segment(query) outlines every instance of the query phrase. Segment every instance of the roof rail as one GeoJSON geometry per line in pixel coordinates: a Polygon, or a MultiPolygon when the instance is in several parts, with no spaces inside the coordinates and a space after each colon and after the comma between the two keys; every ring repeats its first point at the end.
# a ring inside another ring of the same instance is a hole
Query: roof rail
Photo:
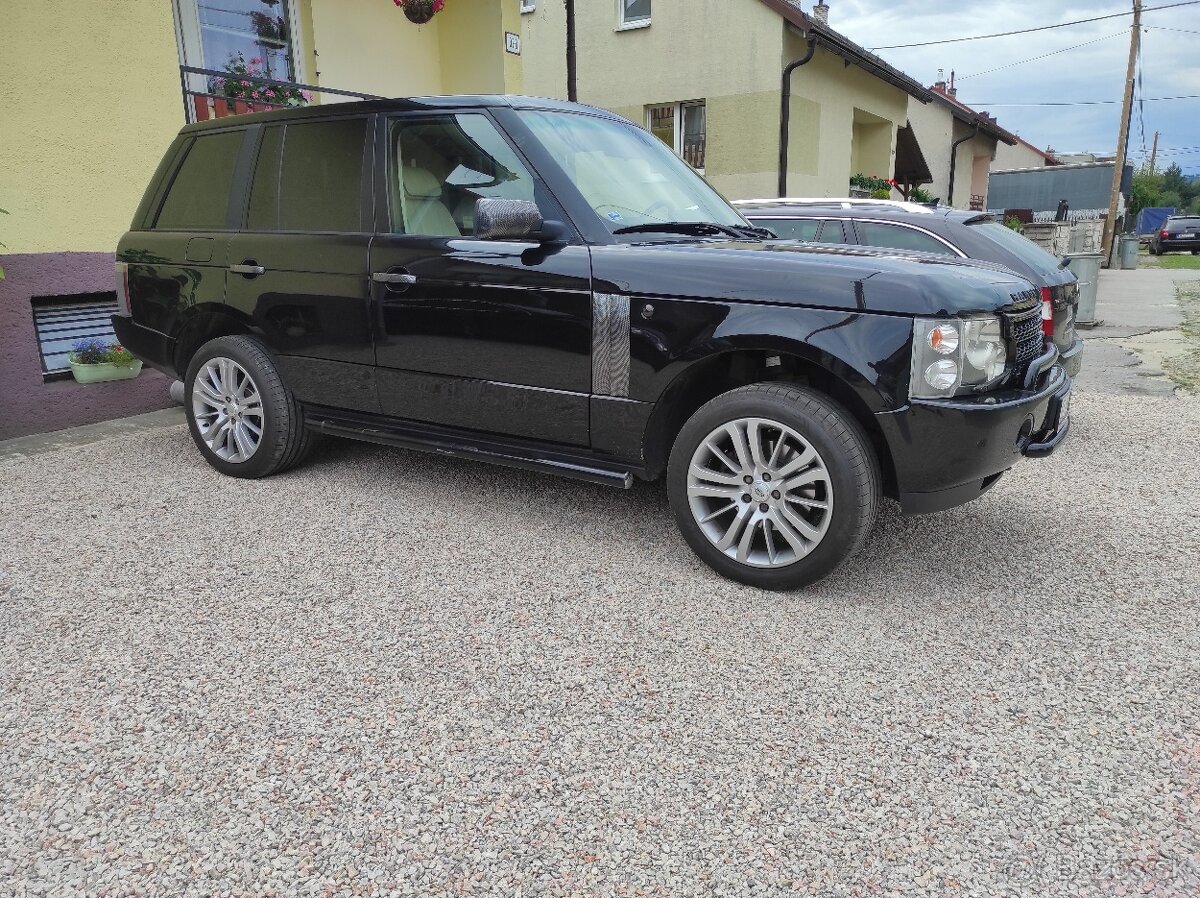
{"type": "Polygon", "coordinates": [[[791,197],[787,198],[769,198],[738,200],[731,202],[735,206],[780,206],[795,205],[836,206],[846,209],[856,206],[881,206],[892,207],[912,212],[930,213],[934,211],[931,206],[914,202],[885,199],[838,197],[812,198],[791,197]]]}

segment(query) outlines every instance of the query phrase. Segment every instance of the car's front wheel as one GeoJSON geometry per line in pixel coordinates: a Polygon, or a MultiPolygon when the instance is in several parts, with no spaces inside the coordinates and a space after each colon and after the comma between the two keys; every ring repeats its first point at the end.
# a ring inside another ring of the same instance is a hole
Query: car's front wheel
{"type": "Polygon", "coordinates": [[[263,346],[255,339],[244,336],[227,336],[208,341],[193,357],[185,377],[185,403],[190,431],[196,444],[208,462],[221,473],[244,478],[258,478],[281,472],[301,461],[312,446],[313,435],[304,427],[302,408],[284,384],[276,366],[263,346]]]}
{"type": "Polygon", "coordinates": [[[797,588],[823,577],[862,547],[874,522],[880,495],[879,463],[861,426],[843,406],[815,390],[786,383],[763,383],[740,388],[717,397],[697,411],[684,426],[675,442],[668,468],[668,495],[682,534],[699,557],[718,572],[736,581],[776,591],[797,588]]]}

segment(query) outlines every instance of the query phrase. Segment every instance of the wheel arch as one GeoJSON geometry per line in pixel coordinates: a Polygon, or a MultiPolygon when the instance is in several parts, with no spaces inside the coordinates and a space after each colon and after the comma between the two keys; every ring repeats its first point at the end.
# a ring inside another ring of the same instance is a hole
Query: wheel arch
{"type": "Polygon", "coordinates": [[[194,307],[184,319],[177,334],[174,361],[176,370],[181,378],[185,375],[192,358],[205,343],[222,336],[253,335],[258,331],[250,318],[237,310],[223,304],[205,303],[194,307]]]}
{"type": "Polygon", "coordinates": [[[647,423],[643,439],[645,468],[648,476],[655,479],[664,472],[675,440],[686,422],[701,406],[725,392],[754,383],[785,382],[807,385],[830,397],[846,408],[864,430],[879,461],[885,493],[894,494],[896,479],[890,449],[874,414],[888,406],[876,386],[849,365],[812,347],[791,347],[785,351],[762,343],[726,349],[696,359],[674,377],[663,391],[647,423]]]}

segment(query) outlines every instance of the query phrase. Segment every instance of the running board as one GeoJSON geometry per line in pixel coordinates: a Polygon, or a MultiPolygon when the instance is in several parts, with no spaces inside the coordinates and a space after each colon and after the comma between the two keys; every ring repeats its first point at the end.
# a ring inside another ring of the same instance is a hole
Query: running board
{"type": "Polygon", "coordinates": [[[314,406],[305,406],[305,424],[315,432],[408,449],[475,460],[623,489],[631,489],[634,475],[628,466],[611,465],[587,455],[564,452],[542,445],[511,439],[489,437],[413,422],[314,406]]]}

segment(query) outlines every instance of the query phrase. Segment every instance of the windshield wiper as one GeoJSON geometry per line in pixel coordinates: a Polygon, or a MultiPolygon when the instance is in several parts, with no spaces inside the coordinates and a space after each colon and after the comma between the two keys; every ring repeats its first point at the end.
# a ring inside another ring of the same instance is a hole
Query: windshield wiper
{"type": "Polygon", "coordinates": [[[724,225],[711,222],[695,222],[678,221],[674,222],[657,222],[628,226],[616,229],[613,233],[618,235],[625,234],[658,232],[687,234],[701,236],[710,236],[722,234],[739,239],[753,238],[758,239],[768,239],[775,236],[765,229],[753,227],[724,225]]]}

